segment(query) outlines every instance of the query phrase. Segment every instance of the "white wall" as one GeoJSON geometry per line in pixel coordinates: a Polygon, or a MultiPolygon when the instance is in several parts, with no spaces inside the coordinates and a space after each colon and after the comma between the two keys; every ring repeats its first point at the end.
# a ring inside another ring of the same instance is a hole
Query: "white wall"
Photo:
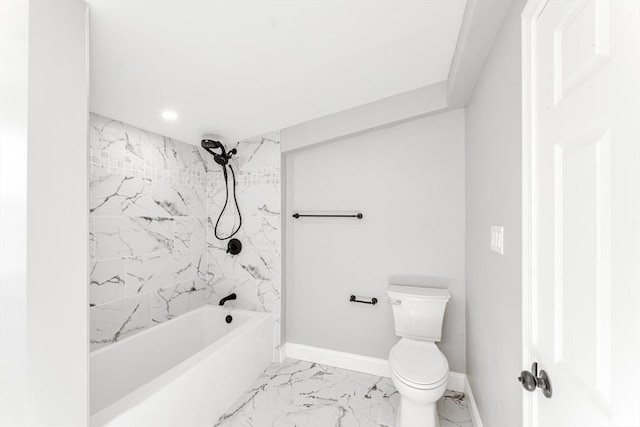
{"type": "Polygon", "coordinates": [[[25,424],[26,390],[26,283],[27,268],[26,264],[27,162],[27,149],[28,61],[28,2],[1,2],[0,3],[0,426],[17,426],[25,424]]]}
{"type": "Polygon", "coordinates": [[[461,107],[467,104],[486,60],[495,41],[497,35],[501,28],[506,14],[510,8],[512,0],[467,0],[454,55],[449,71],[447,82],[447,104],[452,107],[461,107]]]}
{"type": "Polygon", "coordinates": [[[521,386],[515,379],[521,370],[521,120],[521,79],[520,14],[525,1],[516,1],[510,9],[466,110],[466,299],[467,373],[484,426],[507,427],[521,425],[521,386]],[[492,224],[504,226],[504,256],[490,252],[490,228],[492,224]]]}
{"type": "Polygon", "coordinates": [[[286,211],[287,221],[286,338],[290,342],[386,359],[390,349],[396,340],[391,309],[386,302],[387,276],[398,274],[412,274],[446,279],[452,295],[446,314],[441,346],[453,371],[465,372],[464,310],[464,110],[457,110],[286,155],[287,179],[286,211]],[[365,220],[343,219],[291,219],[293,211],[362,211],[365,220]],[[376,298],[381,302],[375,306],[349,303],[351,293],[376,298]]]}
{"type": "Polygon", "coordinates": [[[88,418],[88,210],[87,142],[88,99],[86,3],[80,0],[52,1],[29,1],[29,59],[27,216],[27,426],[86,426],[88,418]]]}
{"type": "Polygon", "coordinates": [[[282,139],[281,148],[283,153],[306,148],[318,144],[342,140],[413,120],[453,109],[447,106],[446,98],[447,86],[446,82],[440,82],[402,93],[322,117],[297,124],[281,130],[282,139]]]}

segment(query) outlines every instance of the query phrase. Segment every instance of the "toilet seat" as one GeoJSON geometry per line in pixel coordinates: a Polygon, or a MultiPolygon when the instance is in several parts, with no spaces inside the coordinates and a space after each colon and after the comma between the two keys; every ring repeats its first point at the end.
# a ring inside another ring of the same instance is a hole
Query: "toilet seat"
{"type": "Polygon", "coordinates": [[[419,389],[434,389],[439,387],[448,381],[449,368],[447,359],[433,342],[421,341],[411,339],[403,338],[392,348],[389,357],[389,367],[393,374],[400,380],[408,386],[419,389]]]}

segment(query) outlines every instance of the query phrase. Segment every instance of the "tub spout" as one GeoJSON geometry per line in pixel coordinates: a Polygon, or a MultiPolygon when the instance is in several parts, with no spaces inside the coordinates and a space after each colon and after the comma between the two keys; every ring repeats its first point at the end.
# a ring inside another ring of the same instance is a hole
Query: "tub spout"
{"type": "Polygon", "coordinates": [[[231,294],[225,297],[220,300],[219,305],[222,306],[228,301],[231,300],[235,300],[237,299],[237,295],[234,293],[231,294]]]}

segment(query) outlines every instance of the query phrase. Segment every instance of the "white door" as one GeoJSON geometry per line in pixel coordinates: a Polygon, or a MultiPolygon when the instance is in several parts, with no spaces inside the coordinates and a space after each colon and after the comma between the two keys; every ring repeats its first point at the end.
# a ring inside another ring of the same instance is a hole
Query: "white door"
{"type": "Polygon", "coordinates": [[[523,14],[525,101],[525,231],[525,278],[530,284],[530,301],[525,289],[525,305],[530,302],[530,355],[550,377],[553,396],[545,398],[540,389],[525,395],[525,425],[575,427],[602,426],[640,426],[640,80],[640,0],[551,0],[528,4],[523,14]],[[530,192],[527,206],[527,187],[530,192]]]}

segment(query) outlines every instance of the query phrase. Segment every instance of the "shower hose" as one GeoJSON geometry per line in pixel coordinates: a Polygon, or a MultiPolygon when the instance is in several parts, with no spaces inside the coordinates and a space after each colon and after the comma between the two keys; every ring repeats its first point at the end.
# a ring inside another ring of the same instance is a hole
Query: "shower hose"
{"type": "Polygon", "coordinates": [[[240,229],[242,225],[242,216],[239,207],[236,192],[236,180],[235,173],[231,165],[224,165],[222,166],[224,174],[225,188],[225,202],[223,207],[219,215],[214,228],[214,233],[215,237],[219,240],[225,240],[230,238],[237,234],[240,229]],[[229,193],[229,188],[227,166],[231,171],[233,187],[233,198],[237,213],[238,213],[239,223],[235,229],[231,233],[231,234],[225,237],[221,237],[218,233],[218,228],[222,217],[229,203],[230,194],[229,193]]]}

